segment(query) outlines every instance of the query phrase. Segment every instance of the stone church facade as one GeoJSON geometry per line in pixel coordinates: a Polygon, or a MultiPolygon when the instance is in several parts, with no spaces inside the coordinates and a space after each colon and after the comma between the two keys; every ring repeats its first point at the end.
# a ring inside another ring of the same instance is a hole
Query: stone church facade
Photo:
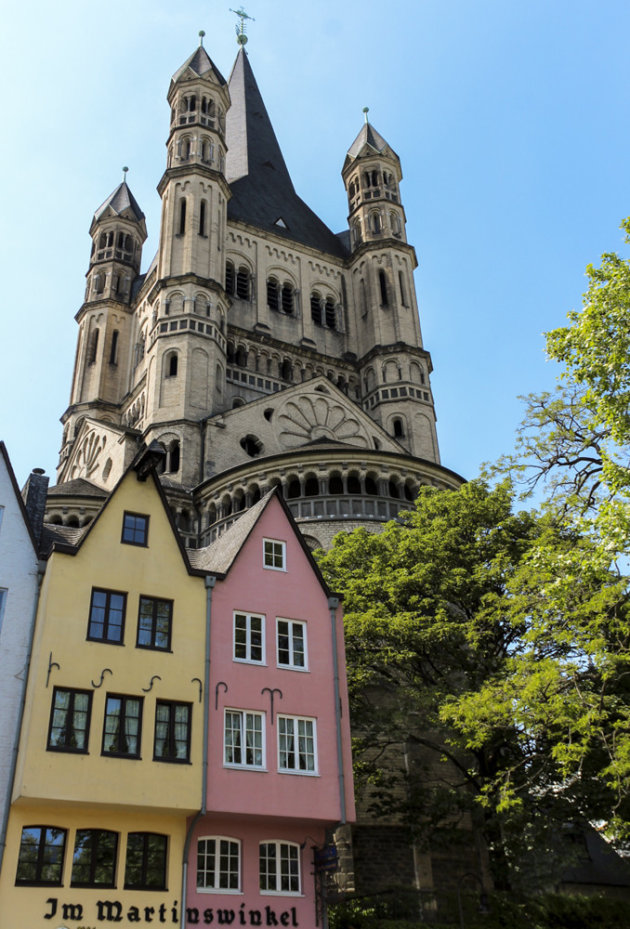
{"type": "Polygon", "coordinates": [[[422,341],[413,275],[417,256],[406,238],[406,220],[400,189],[403,171],[395,151],[366,119],[347,152],[341,171],[348,199],[348,228],[335,235],[296,194],[244,47],[240,49],[227,82],[201,44],[170,81],[167,164],[158,188],[162,201],[159,248],[146,273],[140,271],[146,228],[144,216],[125,179],[95,212],[90,228],[92,244],[84,302],[76,315],[79,328],[70,403],[63,416],[63,436],[56,485],[49,493],[47,520],[76,528],[89,523],[141,447],[156,445],[164,488],[188,548],[207,545],[273,486],[278,484],[310,547],[327,546],[337,530],[362,525],[374,528],[412,504],[420,484],[455,488],[462,478],[440,465],[431,382],[431,358],[422,341]]]}

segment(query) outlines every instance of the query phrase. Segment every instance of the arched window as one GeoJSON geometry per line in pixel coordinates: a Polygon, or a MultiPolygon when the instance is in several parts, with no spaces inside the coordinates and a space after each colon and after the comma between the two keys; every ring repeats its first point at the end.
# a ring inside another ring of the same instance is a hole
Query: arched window
{"type": "Polygon", "coordinates": [[[250,277],[247,267],[241,266],[238,270],[236,277],[236,295],[239,299],[246,300],[250,300],[250,277]]]}
{"type": "Polygon", "coordinates": [[[182,141],[181,154],[181,160],[186,161],[190,159],[192,151],[192,140],[188,137],[182,141]]]}
{"type": "Polygon", "coordinates": [[[207,205],[205,200],[200,201],[199,222],[198,235],[206,237],[206,221],[207,205]]]}
{"type": "Polygon", "coordinates": [[[165,377],[173,377],[177,376],[178,370],[178,357],[177,352],[172,351],[165,360],[165,377]]]}
{"type": "Polygon", "coordinates": [[[293,379],[293,372],[292,365],[290,361],[285,359],[280,366],[280,377],[284,380],[291,382],[293,379]]]}
{"type": "Polygon", "coordinates": [[[217,363],[215,374],[215,388],[217,393],[221,394],[223,390],[223,369],[221,365],[217,363]]]}
{"type": "Polygon", "coordinates": [[[381,304],[384,307],[389,305],[387,281],[385,272],[381,269],[378,273],[381,304]]]}
{"type": "Polygon", "coordinates": [[[179,235],[184,235],[186,226],[186,198],[181,198],[179,206],[179,235]]]}
{"type": "Polygon", "coordinates": [[[336,329],[336,308],[333,300],[331,297],[327,297],[325,303],[325,321],[327,328],[336,329]]]}
{"type": "Polygon", "coordinates": [[[225,286],[226,293],[231,296],[235,294],[235,270],[233,262],[229,261],[226,261],[225,286]]]}
{"type": "Polygon", "coordinates": [[[311,474],[307,476],[305,481],[304,488],[304,492],[305,496],[318,496],[320,491],[319,490],[319,484],[318,480],[316,476],[311,474]]]}
{"type": "Polygon", "coordinates": [[[321,297],[318,292],[313,291],[310,298],[311,314],[311,318],[315,325],[320,326],[322,325],[322,316],[321,297]]]}
{"type": "Polygon", "coordinates": [[[105,279],[105,275],[101,273],[97,273],[94,278],[94,287],[96,295],[102,294],[104,290],[105,279]]]}
{"type": "Polygon", "coordinates": [[[200,121],[202,125],[206,125],[214,127],[215,119],[215,105],[213,100],[204,96],[201,100],[201,112],[200,121]]]}
{"type": "Polygon", "coordinates": [[[354,243],[354,245],[359,245],[362,241],[361,223],[358,219],[357,221],[353,223],[352,228],[354,243]]]}
{"type": "Polygon", "coordinates": [[[244,451],[251,457],[256,457],[262,453],[264,447],[262,442],[254,435],[249,434],[240,439],[240,444],[244,451]]]}
{"type": "Polygon", "coordinates": [[[382,233],[383,229],[383,222],[381,212],[375,211],[370,214],[369,219],[370,223],[370,227],[372,234],[377,235],[382,233]]]}
{"type": "Polygon", "coordinates": [[[295,476],[289,479],[287,487],[287,499],[293,499],[298,498],[301,494],[301,488],[299,480],[295,476]]]}
{"type": "Polygon", "coordinates": [[[243,346],[239,346],[235,354],[235,364],[240,367],[245,368],[247,367],[248,355],[247,350],[243,346]]]}
{"type": "Polygon", "coordinates": [[[361,486],[359,477],[355,474],[350,474],[347,479],[347,488],[349,494],[361,494],[361,486]]]}
{"type": "Polygon", "coordinates": [[[117,355],[118,347],[119,331],[115,329],[112,334],[112,338],[111,342],[109,363],[112,365],[117,365],[117,355]]]}
{"type": "Polygon", "coordinates": [[[279,287],[277,279],[271,276],[267,281],[267,304],[270,309],[277,311],[280,309],[280,300],[279,287]]]}
{"type": "Polygon", "coordinates": [[[362,278],[360,281],[360,303],[361,313],[363,317],[367,316],[368,309],[367,296],[365,281],[362,278]]]}
{"type": "Polygon", "coordinates": [[[95,363],[97,355],[99,336],[99,329],[95,328],[91,333],[89,342],[87,362],[90,365],[95,363]]]}
{"type": "Polygon", "coordinates": [[[395,212],[390,212],[389,216],[390,220],[390,225],[392,233],[394,237],[400,238],[402,234],[402,229],[401,220],[399,214],[395,212]]]}
{"type": "Polygon", "coordinates": [[[170,473],[174,473],[179,470],[180,462],[180,444],[179,440],[173,440],[170,444],[167,451],[167,457],[165,470],[170,473]]]}
{"type": "Polygon", "coordinates": [[[285,283],[282,288],[282,312],[288,315],[292,315],[294,311],[294,291],[293,286],[289,283],[285,283]]]}
{"type": "Polygon", "coordinates": [[[403,419],[397,417],[393,419],[392,425],[393,427],[393,434],[395,438],[403,438],[405,435],[403,419]]]}
{"type": "Polygon", "coordinates": [[[201,162],[207,164],[211,164],[213,159],[213,146],[211,141],[207,138],[203,138],[201,142],[200,154],[201,162]]]}
{"type": "Polygon", "coordinates": [[[402,271],[399,271],[399,284],[401,296],[401,302],[403,306],[407,307],[407,299],[405,283],[404,275],[402,271]]]}
{"type": "Polygon", "coordinates": [[[330,494],[338,495],[343,493],[343,483],[341,475],[337,473],[334,473],[330,475],[328,483],[328,490],[330,494]]]}

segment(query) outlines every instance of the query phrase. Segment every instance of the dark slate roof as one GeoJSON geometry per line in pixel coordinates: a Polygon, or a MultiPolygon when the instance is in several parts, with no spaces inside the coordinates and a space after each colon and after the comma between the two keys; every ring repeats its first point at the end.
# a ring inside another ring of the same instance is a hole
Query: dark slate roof
{"type": "Polygon", "coordinates": [[[228,206],[228,218],[242,221],[338,257],[346,257],[347,251],[340,239],[326,226],[295,192],[290,176],[245,51],[241,47],[229,80],[231,103],[226,119],[226,137],[228,148],[226,174],[232,193],[228,206]]]}
{"type": "Polygon", "coordinates": [[[48,496],[64,496],[68,495],[77,496],[106,497],[107,491],[82,478],[51,486],[48,491],[48,496]]]}
{"type": "Polygon", "coordinates": [[[261,514],[274,494],[274,490],[270,491],[240,517],[234,524],[207,547],[199,549],[189,549],[187,553],[192,567],[209,573],[224,574],[229,570],[261,514]]]}
{"type": "Polygon", "coordinates": [[[125,214],[125,218],[133,220],[139,223],[143,222],[145,217],[138,204],[125,181],[123,181],[95,212],[93,221],[97,221],[109,208],[118,215],[125,214]]]}
{"type": "Polygon", "coordinates": [[[581,832],[581,837],[584,843],[584,853],[582,861],[577,862],[563,873],[561,879],[563,883],[601,885],[630,887],[630,862],[620,856],[592,827],[588,826],[581,832]]]}
{"type": "Polygon", "coordinates": [[[41,547],[45,551],[49,550],[54,543],[62,543],[68,545],[76,546],[86,532],[88,527],[87,526],[79,528],[75,527],[68,527],[47,523],[45,523],[43,527],[41,547]]]}
{"type": "Polygon", "coordinates": [[[172,82],[177,82],[188,69],[201,76],[208,73],[209,71],[213,71],[220,84],[224,85],[227,83],[219,70],[214,64],[201,44],[176,72],[172,78],[172,82]]]}
{"type": "Polygon", "coordinates": [[[385,148],[389,149],[395,157],[398,157],[385,140],[369,122],[365,122],[357,136],[348,151],[348,155],[353,158],[357,157],[366,145],[381,153],[385,148]]]}

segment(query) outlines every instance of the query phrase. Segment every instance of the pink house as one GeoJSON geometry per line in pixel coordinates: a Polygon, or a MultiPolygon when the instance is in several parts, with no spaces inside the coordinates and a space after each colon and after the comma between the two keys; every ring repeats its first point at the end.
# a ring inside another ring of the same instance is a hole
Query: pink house
{"type": "Polygon", "coordinates": [[[207,608],[209,704],[203,810],[189,823],[186,860],[186,925],[292,926],[308,929],[323,925],[322,901],[317,889],[333,827],[354,818],[350,739],[342,618],[338,600],[327,588],[282,499],[273,491],[256,504],[210,547],[190,553],[192,565],[210,576],[207,608]]]}

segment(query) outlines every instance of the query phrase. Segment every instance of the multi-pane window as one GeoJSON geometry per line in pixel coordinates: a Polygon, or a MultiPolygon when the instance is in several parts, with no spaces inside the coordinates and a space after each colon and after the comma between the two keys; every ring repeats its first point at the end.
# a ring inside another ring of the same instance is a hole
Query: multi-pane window
{"type": "Polygon", "coordinates": [[[295,843],[277,841],[260,842],[259,873],[259,884],[261,893],[288,894],[300,894],[300,871],[299,848],[295,843]]]}
{"type": "Polygon", "coordinates": [[[298,621],[281,619],[277,619],[277,662],[279,666],[305,670],[307,666],[306,645],[306,624],[298,621]]]}
{"type": "Polygon", "coordinates": [[[166,884],[167,836],[153,833],[129,833],[127,843],[125,878],[124,889],[144,890],[165,890],[166,884]]]}
{"type": "Polygon", "coordinates": [[[220,836],[199,838],[197,846],[197,891],[240,892],[240,841],[220,836]]]}
{"type": "Polygon", "coordinates": [[[147,546],[149,517],[146,515],[128,512],[125,512],[123,519],[122,542],[134,545],[143,546],[147,546]]]}
{"type": "Polygon", "coordinates": [[[76,833],[72,869],[71,885],[79,887],[114,887],[118,844],[118,833],[107,830],[78,829],[76,833]]]}
{"type": "Polygon", "coordinates": [[[186,703],[158,700],[156,704],[155,732],[154,741],[154,760],[177,762],[189,762],[190,753],[191,705],[186,703]]]}
{"type": "Polygon", "coordinates": [[[224,750],[224,762],[228,765],[232,765],[261,768],[264,764],[263,719],[263,713],[235,710],[225,710],[224,750]]]}
{"type": "Polygon", "coordinates": [[[16,879],[16,884],[22,884],[61,885],[66,838],[66,830],[48,826],[29,826],[23,828],[22,832],[16,879]]]}
{"type": "Polygon", "coordinates": [[[263,563],[264,567],[279,570],[285,570],[286,564],[286,542],[269,539],[263,539],[263,563]]]}
{"type": "Polygon", "coordinates": [[[287,716],[278,716],[278,766],[280,771],[307,773],[315,773],[317,769],[315,729],[315,720],[307,718],[287,716]]]}
{"type": "Polygon", "coordinates": [[[140,744],[142,709],[142,698],[108,694],[105,713],[102,754],[139,758],[140,754],[140,744]]]}
{"type": "Polygon", "coordinates": [[[238,660],[261,663],[264,659],[264,616],[234,612],[234,659],[238,660]]]}
{"type": "Polygon", "coordinates": [[[126,593],[93,588],[91,597],[90,612],[87,639],[95,641],[100,641],[121,644],[123,639],[126,599],[126,593]]]}
{"type": "Polygon", "coordinates": [[[138,647],[166,650],[170,650],[173,602],[169,600],[140,596],[139,609],[137,644],[138,647]]]}
{"type": "Polygon", "coordinates": [[[87,752],[92,693],[87,691],[55,688],[53,697],[47,747],[51,750],[62,751],[87,752]]]}

